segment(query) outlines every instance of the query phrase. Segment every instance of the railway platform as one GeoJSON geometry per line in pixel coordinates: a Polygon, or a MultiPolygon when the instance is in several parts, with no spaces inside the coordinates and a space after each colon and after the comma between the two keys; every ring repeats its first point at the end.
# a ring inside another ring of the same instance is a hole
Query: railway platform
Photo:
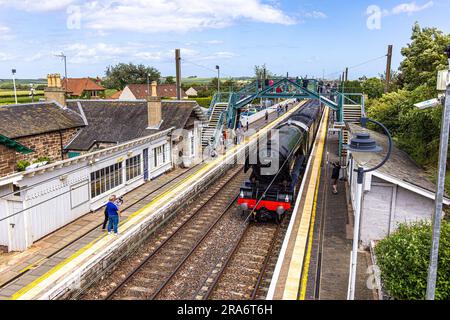
{"type": "Polygon", "coordinates": [[[263,119],[249,126],[258,131],[243,144],[229,148],[226,154],[206,164],[204,163],[190,169],[177,169],[139,187],[128,193],[122,206],[122,219],[119,229],[120,236],[109,235],[100,229],[103,219],[103,208],[85,215],[33,244],[30,249],[19,253],[5,253],[0,255],[0,299],[55,299],[72,297],[72,293],[92,283],[105,270],[114,266],[120,258],[137,246],[146,234],[150,233],[161,224],[182,205],[224,172],[229,161],[245,154],[246,145],[256,142],[256,138],[288,117],[304,103],[302,101],[277,119],[276,113],[271,114],[267,122],[263,119]]]}
{"type": "MultiPolygon", "coordinates": [[[[331,179],[332,162],[339,161],[338,152],[338,135],[328,130],[330,114],[327,109],[317,137],[313,152],[307,170],[291,220],[274,272],[267,299],[282,300],[345,300],[347,291],[353,230],[353,212],[347,200],[346,182],[341,179],[338,183],[339,194],[332,194],[331,179]]],[[[362,250],[358,256],[357,285],[356,300],[370,300],[375,298],[374,292],[367,288],[366,282],[369,278],[370,256],[362,250]]]]}

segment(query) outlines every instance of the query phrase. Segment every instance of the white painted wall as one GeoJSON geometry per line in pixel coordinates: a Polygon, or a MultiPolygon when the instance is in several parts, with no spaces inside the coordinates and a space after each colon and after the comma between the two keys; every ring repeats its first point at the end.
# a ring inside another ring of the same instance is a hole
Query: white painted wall
{"type": "Polygon", "coordinates": [[[119,97],[119,100],[136,100],[136,98],[132,92],[127,85],[123,90],[119,97]]]}
{"type": "Polygon", "coordinates": [[[7,195],[8,190],[12,190],[12,185],[2,186],[0,192],[4,195],[0,197],[0,220],[17,212],[17,214],[0,222],[0,245],[8,246],[8,251],[21,251],[27,249],[32,243],[89,212],[97,209],[105,204],[111,194],[122,195],[145,183],[144,178],[144,164],[143,149],[149,149],[149,179],[153,179],[171,169],[172,165],[171,150],[169,136],[163,136],[157,139],[130,147],[119,148],[115,153],[99,156],[93,161],[85,159],[65,165],[54,167],[50,170],[30,176],[25,176],[15,183],[21,188],[20,196],[7,195]],[[90,173],[119,162],[122,162],[123,183],[115,188],[103,193],[95,198],[91,198],[90,181],[90,173]],[[141,175],[129,181],[126,181],[126,159],[132,157],[141,154],[141,175]],[[165,162],[161,163],[163,156],[159,155],[159,164],[155,167],[153,155],[155,148],[165,145],[165,162]]]}
{"type": "MultiPolygon", "coordinates": [[[[397,184],[382,179],[375,176],[375,174],[365,174],[362,202],[360,239],[363,246],[369,246],[371,241],[381,240],[388,236],[397,230],[398,224],[431,219],[432,213],[434,209],[434,200],[427,197],[422,194],[407,189],[397,184]]],[[[348,169],[348,173],[350,190],[350,202],[355,209],[358,200],[355,196],[357,184],[356,175],[352,170],[356,165],[351,158],[348,169]]]]}

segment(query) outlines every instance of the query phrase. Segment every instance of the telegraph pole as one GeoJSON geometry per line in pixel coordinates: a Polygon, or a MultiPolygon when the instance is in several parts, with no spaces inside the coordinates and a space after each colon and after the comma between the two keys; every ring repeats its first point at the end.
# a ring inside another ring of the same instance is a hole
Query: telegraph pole
{"type": "Polygon", "coordinates": [[[387,58],[386,73],[386,81],[385,92],[388,92],[390,83],[391,81],[391,71],[392,57],[393,45],[389,45],[388,48],[387,58]]]}
{"type": "MultiPolygon", "coordinates": [[[[440,239],[441,226],[443,203],[447,159],[450,121],[450,83],[447,83],[446,96],[442,118],[442,122],[440,142],[437,189],[435,203],[435,210],[432,219],[432,227],[433,234],[428,273],[426,297],[427,300],[434,300],[435,298],[436,285],[438,266],[438,255],[440,239]]],[[[449,69],[449,73],[448,77],[450,77],[450,44],[447,48],[446,53],[448,57],[449,69]]]]}
{"type": "Polygon", "coordinates": [[[175,49],[175,53],[176,71],[176,90],[177,100],[181,100],[181,62],[180,49],[175,49]]]}

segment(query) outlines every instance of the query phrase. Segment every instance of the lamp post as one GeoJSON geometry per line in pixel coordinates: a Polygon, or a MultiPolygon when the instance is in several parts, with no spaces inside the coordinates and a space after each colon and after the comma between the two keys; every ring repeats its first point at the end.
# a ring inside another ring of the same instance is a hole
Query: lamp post
{"type": "MultiPolygon", "coordinates": [[[[441,132],[439,157],[437,190],[435,200],[435,210],[432,217],[432,225],[433,231],[432,242],[428,272],[426,298],[428,300],[434,300],[435,296],[438,264],[438,255],[440,238],[441,220],[443,205],[443,200],[445,189],[445,184],[446,168],[448,148],[450,117],[450,81],[447,80],[446,97],[443,111],[441,132]]],[[[449,75],[450,73],[450,44],[446,49],[449,65],[449,75]]]]}
{"type": "Polygon", "coordinates": [[[356,271],[359,240],[360,222],[362,207],[362,194],[364,175],[365,173],[377,170],[387,162],[390,156],[392,148],[392,139],[390,133],[384,125],[377,121],[366,118],[361,118],[361,125],[366,128],[367,121],[381,126],[388,138],[388,150],[386,156],[379,164],[372,168],[368,169],[364,168],[371,159],[372,153],[377,153],[382,151],[382,148],[376,144],[375,140],[372,139],[368,133],[357,133],[356,137],[352,138],[349,145],[344,145],[344,148],[351,152],[353,157],[358,164],[358,168],[353,170],[357,173],[357,186],[356,199],[357,203],[355,212],[354,225],[353,243],[351,255],[351,259],[347,297],[348,300],[354,300],[355,296],[356,271]]]}
{"type": "Polygon", "coordinates": [[[12,73],[13,85],[14,90],[15,104],[18,104],[17,95],[16,86],[15,79],[16,69],[12,69],[12,73]]]}
{"type": "Polygon", "coordinates": [[[219,65],[216,65],[216,67],[218,75],[218,85],[217,83],[218,87],[218,92],[220,95],[220,69],[219,65]]]}

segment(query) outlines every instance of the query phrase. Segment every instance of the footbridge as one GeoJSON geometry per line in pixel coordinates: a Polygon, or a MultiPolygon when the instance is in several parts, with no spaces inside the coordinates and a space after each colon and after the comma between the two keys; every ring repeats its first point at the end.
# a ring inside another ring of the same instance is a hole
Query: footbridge
{"type": "MultiPolygon", "coordinates": [[[[219,92],[215,94],[211,102],[208,114],[209,121],[203,129],[202,142],[204,147],[215,148],[219,142],[223,131],[227,129],[237,129],[241,113],[249,105],[258,99],[277,99],[281,100],[294,99],[299,100],[314,99],[318,100],[331,109],[335,114],[335,126],[339,129],[344,129],[344,122],[358,122],[361,117],[364,113],[364,96],[359,93],[349,93],[341,92],[325,87],[322,82],[316,79],[306,79],[285,77],[283,78],[273,78],[269,80],[255,80],[238,91],[224,92],[219,92]]],[[[341,146],[347,136],[343,130],[339,130],[341,146]]]]}

